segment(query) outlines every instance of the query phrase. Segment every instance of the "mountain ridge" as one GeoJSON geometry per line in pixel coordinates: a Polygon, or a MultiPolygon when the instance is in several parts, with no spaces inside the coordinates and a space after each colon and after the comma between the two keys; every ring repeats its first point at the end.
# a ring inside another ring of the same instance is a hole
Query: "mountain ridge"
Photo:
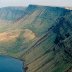
{"type": "MultiPolygon", "coordinates": [[[[14,15],[14,20],[9,20],[5,19],[6,17],[10,17],[7,15],[9,14],[2,16],[5,17],[4,20],[3,22],[3,18],[0,22],[0,54],[5,55],[6,55],[23,60],[25,64],[25,68],[27,72],[64,72],[68,70],[72,65],[71,58],[72,52],[71,48],[72,38],[71,39],[72,31],[72,11],[64,8],[55,7],[45,6],[29,5],[29,6],[25,8],[25,10],[17,8],[20,12],[20,10],[22,11],[18,14],[19,16],[15,18],[16,15],[15,14],[11,14],[14,15]],[[10,21],[12,22],[9,22],[10,21]]],[[[17,10],[13,8],[17,14],[17,10]]],[[[12,11],[11,13],[13,13],[12,11]]]]}

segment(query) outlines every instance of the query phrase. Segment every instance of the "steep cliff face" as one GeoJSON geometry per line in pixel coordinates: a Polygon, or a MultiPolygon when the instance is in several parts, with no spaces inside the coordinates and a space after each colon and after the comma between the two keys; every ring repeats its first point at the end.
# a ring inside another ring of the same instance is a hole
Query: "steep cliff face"
{"type": "Polygon", "coordinates": [[[1,14],[0,18],[3,19],[0,22],[0,53],[3,54],[11,56],[24,60],[26,68],[25,68],[27,72],[63,72],[71,70],[72,62],[72,47],[71,49],[72,41],[72,23],[72,11],[64,9],[64,8],[55,7],[41,6],[33,5],[29,5],[28,7],[24,9],[22,8],[3,8],[6,12],[5,11],[6,15],[1,15],[2,14],[2,11],[0,11],[1,14]],[[13,13],[12,11],[13,9],[13,13]],[[11,20],[10,18],[11,16],[11,20]],[[9,14],[10,13],[12,14],[9,14]]]}
{"type": "Polygon", "coordinates": [[[28,68],[28,72],[62,72],[71,71],[72,61],[72,50],[71,46],[72,42],[72,35],[71,37],[72,32],[72,28],[71,21],[68,21],[70,20],[66,18],[68,17],[70,18],[71,14],[70,17],[68,13],[68,16],[67,14],[57,19],[54,25],[54,26],[51,27],[44,36],[39,39],[33,46],[28,49],[30,50],[28,50],[23,54],[22,58],[24,58],[26,62],[26,64],[28,68]]]}

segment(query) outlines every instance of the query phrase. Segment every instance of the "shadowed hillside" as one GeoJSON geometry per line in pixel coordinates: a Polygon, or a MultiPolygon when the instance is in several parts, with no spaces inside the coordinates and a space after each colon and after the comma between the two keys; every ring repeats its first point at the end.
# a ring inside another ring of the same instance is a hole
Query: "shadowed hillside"
{"type": "Polygon", "coordinates": [[[28,7],[24,8],[11,8],[13,7],[4,8],[0,9],[0,42],[0,54],[11,56],[23,60],[25,64],[25,68],[27,72],[71,72],[72,62],[72,47],[71,49],[72,43],[72,11],[64,8],[54,7],[45,6],[29,5],[28,7]],[[4,16],[2,12],[3,11],[5,12],[4,16]],[[9,14],[10,13],[12,14],[9,14]]]}

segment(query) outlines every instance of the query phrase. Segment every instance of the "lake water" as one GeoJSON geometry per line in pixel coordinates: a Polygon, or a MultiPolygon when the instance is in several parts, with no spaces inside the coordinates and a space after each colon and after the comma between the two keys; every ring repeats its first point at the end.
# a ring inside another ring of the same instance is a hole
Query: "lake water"
{"type": "Polygon", "coordinates": [[[23,62],[17,59],[12,58],[10,57],[4,56],[0,56],[0,72],[24,72],[23,67],[23,62]]]}

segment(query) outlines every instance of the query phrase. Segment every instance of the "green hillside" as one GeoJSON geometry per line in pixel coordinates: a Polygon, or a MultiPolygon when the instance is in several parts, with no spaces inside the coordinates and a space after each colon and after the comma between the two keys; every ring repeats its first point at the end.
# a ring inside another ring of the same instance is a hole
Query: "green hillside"
{"type": "Polygon", "coordinates": [[[72,47],[71,49],[72,43],[72,23],[72,11],[64,8],[54,7],[45,6],[29,5],[28,7],[24,8],[13,8],[11,7],[7,8],[3,8],[5,12],[5,14],[3,15],[0,14],[1,15],[0,20],[0,54],[2,55],[6,55],[23,60],[26,67],[25,68],[27,72],[70,72],[72,71],[71,66],[72,68],[72,47]],[[13,13],[13,15],[9,15],[9,13],[7,16],[7,12],[11,12],[11,14],[12,14],[12,12],[11,10],[15,11],[15,13],[13,13]],[[15,15],[16,13],[17,11],[17,15],[15,15]],[[19,12],[19,17],[18,15],[19,12]],[[10,19],[7,19],[8,18],[10,19]]]}

